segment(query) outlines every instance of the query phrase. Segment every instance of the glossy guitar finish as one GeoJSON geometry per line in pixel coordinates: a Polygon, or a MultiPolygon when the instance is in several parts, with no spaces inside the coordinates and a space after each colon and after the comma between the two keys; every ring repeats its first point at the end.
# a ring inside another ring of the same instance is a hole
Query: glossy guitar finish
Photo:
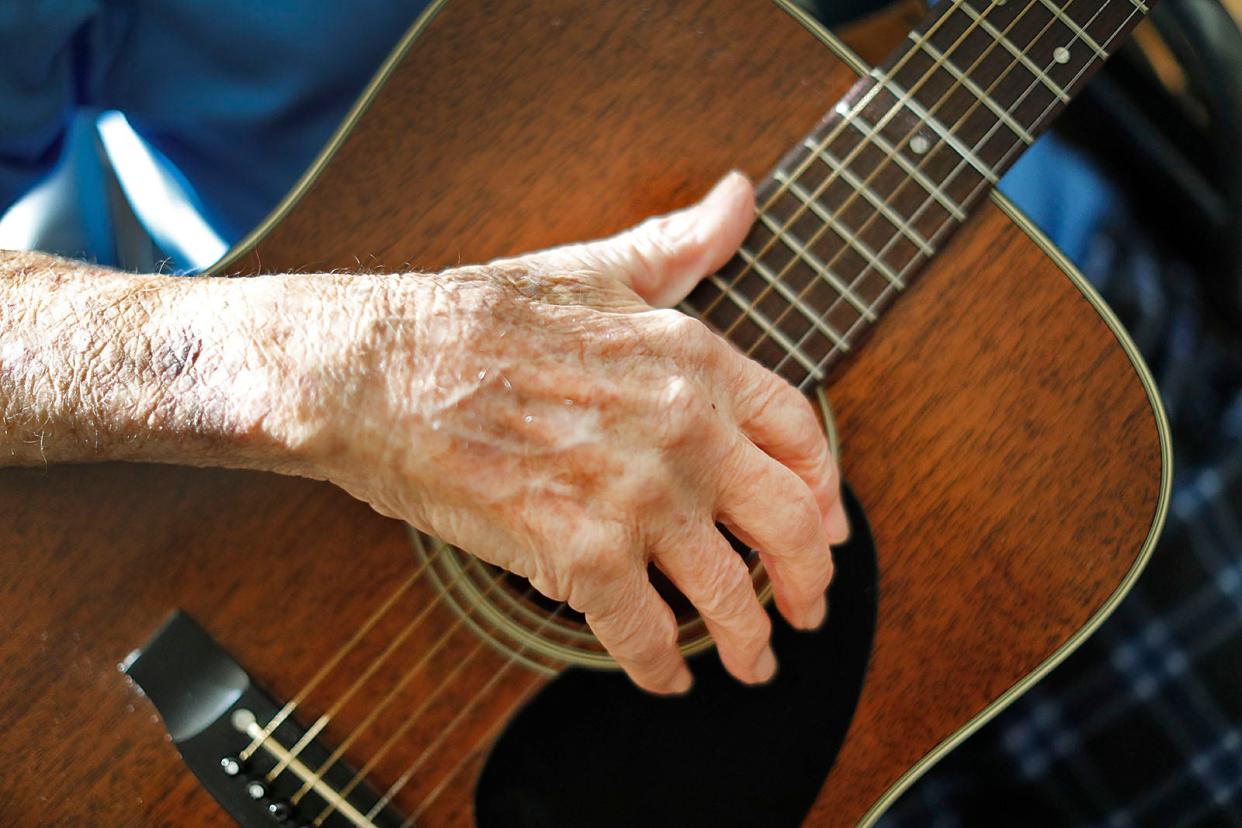
{"type": "MultiPolygon", "coordinates": [[[[1072,648],[1114,605],[1140,570],[1164,518],[1170,474],[1167,430],[1148,374],[1116,323],[1080,279],[999,200],[984,207],[949,243],[828,386],[842,439],[844,471],[872,523],[881,573],[875,649],[852,728],[807,820],[843,826],[874,817],[896,790],[1072,648]]],[[[432,269],[601,235],[693,199],[731,166],[761,177],[845,91],[856,77],[844,54],[783,7],[762,2],[579,3],[454,0],[423,20],[361,114],[276,215],[225,267],[242,272],[367,267],[432,269]]],[[[0,822],[7,824],[226,824],[226,817],[180,762],[152,710],[115,668],[175,607],[185,608],[279,699],[290,699],[411,570],[412,558],[404,528],[325,484],[251,473],[107,465],[4,472],[0,477],[0,664],[0,822]]],[[[397,801],[408,812],[439,790],[420,818],[427,824],[469,824],[475,780],[491,735],[544,679],[517,672],[453,731],[397,801]]],[[[442,696],[374,776],[390,781],[452,722],[461,702],[505,665],[505,657],[485,647],[453,684],[440,685],[476,639],[460,629],[428,671],[409,684],[393,709],[406,712],[435,692],[442,696]]],[[[304,711],[321,713],[393,633],[382,624],[359,652],[355,671],[326,679],[304,711]]],[[[455,617],[437,608],[434,624],[410,637],[409,653],[430,650],[455,617]]],[[[348,752],[356,766],[377,751],[393,724],[358,737],[348,752]]],[[[334,745],[351,732],[348,710],[325,730],[334,745]]],[[[353,721],[384,695],[370,688],[359,695],[353,721]]],[[[409,601],[414,609],[435,599],[420,586],[409,601]]]]}

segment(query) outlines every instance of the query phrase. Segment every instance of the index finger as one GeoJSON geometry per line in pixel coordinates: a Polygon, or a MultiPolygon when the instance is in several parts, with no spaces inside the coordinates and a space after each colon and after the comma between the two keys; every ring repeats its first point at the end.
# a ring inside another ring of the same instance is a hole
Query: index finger
{"type": "Polygon", "coordinates": [[[841,543],[848,537],[849,529],[840,495],[840,477],[837,463],[831,452],[818,415],[809,399],[782,378],[747,357],[736,359],[740,391],[734,395],[735,415],[742,430],[755,445],[799,476],[811,490],[824,518],[827,535],[831,543],[841,543]]]}

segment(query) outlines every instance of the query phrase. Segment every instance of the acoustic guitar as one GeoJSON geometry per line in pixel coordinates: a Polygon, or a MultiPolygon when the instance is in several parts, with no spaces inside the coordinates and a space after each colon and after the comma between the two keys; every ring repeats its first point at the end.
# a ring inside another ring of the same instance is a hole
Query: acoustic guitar
{"type": "MultiPolygon", "coordinates": [[[[1170,487],[1170,438],[1151,377],[1116,319],[1068,262],[992,186],[1147,11],[1147,0],[944,0],[878,69],[868,69],[826,31],[785,2],[435,1],[411,28],[327,147],[275,212],[214,270],[220,275],[347,268],[434,269],[603,235],[689,201],[734,166],[759,180],[757,221],[736,259],[701,283],[682,308],[821,402],[845,472],[853,538],[837,550],[828,624],[813,634],[774,624],[780,672],[771,685],[749,689],[725,677],[694,614],[679,614],[697,685],[686,698],[658,699],[634,689],[576,615],[470,556],[381,516],[326,483],[250,472],[115,464],[8,471],[0,476],[0,823],[7,825],[457,825],[870,824],[920,774],[1068,655],[1113,609],[1143,568],[1164,519],[1170,487]]],[[[758,558],[742,547],[761,596],[771,591],[758,558]]]]}

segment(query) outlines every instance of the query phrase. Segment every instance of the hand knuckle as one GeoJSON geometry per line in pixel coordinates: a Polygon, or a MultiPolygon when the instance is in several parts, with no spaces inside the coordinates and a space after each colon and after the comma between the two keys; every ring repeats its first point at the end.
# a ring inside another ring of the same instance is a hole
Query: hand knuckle
{"type": "Polygon", "coordinates": [[[657,216],[644,220],[638,227],[635,236],[635,251],[649,263],[662,262],[677,255],[678,251],[677,240],[670,231],[671,225],[667,216],[657,216]]]}
{"type": "Polygon", "coordinates": [[[635,660],[648,667],[656,665],[665,660],[676,649],[678,634],[677,627],[671,611],[666,608],[662,611],[652,614],[636,625],[631,640],[635,642],[633,653],[635,660]]]}
{"type": "Polygon", "coordinates": [[[619,610],[613,614],[607,643],[610,651],[639,666],[649,667],[662,661],[676,645],[677,631],[671,612],[666,606],[662,612],[651,612],[619,610]]]}
{"type": "Polygon", "coordinates": [[[791,495],[788,533],[793,551],[801,551],[816,544],[819,539],[821,530],[821,516],[816,498],[811,490],[803,484],[795,487],[791,495]]]}
{"type": "Polygon", "coordinates": [[[698,350],[710,345],[714,335],[703,322],[690,316],[675,310],[665,311],[664,322],[666,332],[680,344],[693,350],[698,350]]]}
{"type": "Polygon", "coordinates": [[[570,555],[566,569],[574,584],[591,585],[608,578],[616,571],[619,556],[616,550],[597,546],[591,546],[578,549],[570,555]]]}
{"type": "Polygon", "coordinates": [[[746,610],[748,600],[753,599],[754,595],[748,569],[739,557],[730,551],[717,562],[709,563],[706,567],[704,589],[701,611],[706,614],[726,619],[737,616],[746,610]]]}
{"type": "Polygon", "coordinates": [[[760,652],[767,646],[770,640],[772,624],[766,613],[759,613],[754,623],[747,626],[742,638],[741,644],[746,653],[757,657],[760,652]]]}
{"type": "Polygon", "coordinates": [[[666,380],[656,403],[663,436],[662,443],[673,444],[680,443],[690,437],[712,434],[711,425],[713,413],[712,405],[700,384],[691,377],[678,372],[666,380]]]}

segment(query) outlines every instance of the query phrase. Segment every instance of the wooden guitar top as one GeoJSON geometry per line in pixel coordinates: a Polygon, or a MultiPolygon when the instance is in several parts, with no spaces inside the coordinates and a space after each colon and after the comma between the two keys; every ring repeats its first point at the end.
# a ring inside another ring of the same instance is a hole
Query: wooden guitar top
{"type": "MultiPolygon", "coordinates": [[[[1112,609],[1140,571],[1164,519],[1171,472],[1168,433],[1150,376],[1116,321],[1082,279],[1002,198],[993,200],[959,232],[827,387],[842,441],[844,472],[873,524],[880,564],[879,618],[870,670],[849,736],[807,822],[833,826],[869,821],[922,770],[1068,653],[1112,609]]],[[[433,4],[342,133],[278,212],[219,270],[246,273],[345,268],[434,269],[612,233],[646,216],[690,202],[730,167],[760,178],[845,92],[857,75],[838,43],[782,4],[717,0],[637,3],[454,0],[433,4]]],[[[404,529],[323,483],[221,471],[98,465],[0,474],[0,615],[10,620],[0,648],[7,675],[0,693],[0,813],[78,824],[215,823],[222,819],[113,666],[176,605],[190,609],[277,693],[290,695],[369,613],[378,581],[394,584],[409,563],[404,529]]],[[[468,824],[470,779],[427,814],[427,824],[468,824]]]]}

